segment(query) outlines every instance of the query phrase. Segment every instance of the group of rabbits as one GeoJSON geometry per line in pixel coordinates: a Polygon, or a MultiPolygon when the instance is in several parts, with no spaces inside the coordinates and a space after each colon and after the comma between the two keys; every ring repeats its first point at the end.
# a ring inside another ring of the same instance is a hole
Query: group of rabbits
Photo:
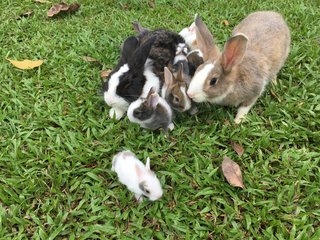
{"type": "MultiPolygon", "coordinates": [[[[235,27],[230,38],[226,42],[222,52],[216,44],[214,38],[200,16],[196,16],[194,22],[179,33],[162,29],[152,31],[144,28],[137,22],[133,24],[137,34],[126,39],[122,45],[120,61],[103,84],[104,100],[111,108],[108,116],[120,119],[126,112],[130,121],[137,123],[142,127],[154,130],[160,128],[166,131],[175,127],[172,122],[173,110],[181,112],[189,111],[193,115],[197,110],[193,102],[208,102],[220,105],[238,107],[234,122],[239,124],[262,93],[270,80],[275,79],[287,58],[290,48],[290,31],[282,16],[278,13],[271,11],[258,11],[250,14],[235,27]]],[[[136,199],[141,199],[142,194],[151,200],[155,200],[163,196],[159,181],[150,169],[150,159],[145,166],[130,151],[124,151],[114,156],[112,169],[116,171],[120,181],[136,194],[136,199]]]]}

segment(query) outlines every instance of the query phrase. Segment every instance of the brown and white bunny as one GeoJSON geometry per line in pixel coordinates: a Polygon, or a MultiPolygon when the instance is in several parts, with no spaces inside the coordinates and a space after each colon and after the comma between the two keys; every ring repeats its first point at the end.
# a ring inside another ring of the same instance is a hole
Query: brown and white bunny
{"type": "Polygon", "coordinates": [[[184,43],[179,43],[176,50],[176,55],[174,59],[173,64],[169,66],[171,70],[171,72],[168,67],[165,67],[164,72],[164,83],[161,90],[161,95],[169,104],[174,110],[181,112],[188,111],[191,107],[191,99],[186,95],[187,87],[191,80],[189,73],[189,68],[187,56],[188,52],[188,46],[184,43]]]}
{"type": "Polygon", "coordinates": [[[276,12],[268,11],[261,11],[250,14],[234,28],[231,38],[225,44],[224,49],[221,53],[207,27],[203,22],[200,17],[197,17],[195,22],[196,28],[197,43],[203,54],[205,62],[199,66],[191,81],[187,94],[194,102],[209,102],[221,105],[232,106],[239,106],[235,120],[239,124],[262,93],[269,81],[275,77],[284,64],[289,52],[290,46],[290,32],[288,27],[282,16],[276,12]]]}
{"type": "Polygon", "coordinates": [[[159,180],[154,173],[150,168],[150,160],[148,157],[145,165],[130,151],[123,151],[118,153],[113,157],[111,170],[116,172],[120,182],[125,185],[126,185],[129,190],[135,194],[135,198],[140,202],[143,200],[142,195],[148,197],[152,202],[162,197],[163,192],[159,180]]]}
{"type": "Polygon", "coordinates": [[[174,126],[172,122],[173,114],[171,109],[169,105],[164,98],[160,97],[154,88],[150,88],[149,92],[147,96],[143,96],[139,98],[135,101],[130,104],[127,113],[129,120],[134,123],[138,123],[141,127],[149,129],[154,130],[162,128],[165,133],[168,129],[173,130],[174,126]]]}

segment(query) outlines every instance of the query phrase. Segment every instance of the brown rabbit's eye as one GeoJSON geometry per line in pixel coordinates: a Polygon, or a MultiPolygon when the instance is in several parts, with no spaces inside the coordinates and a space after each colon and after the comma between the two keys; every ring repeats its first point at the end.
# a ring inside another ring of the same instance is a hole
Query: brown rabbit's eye
{"type": "Polygon", "coordinates": [[[173,99],[173,100],[175,103],[179,103],[180,102],[178,97],[174,96],[173,99]]]}
{"type": "Polygon", "coordinates": [[[213,86],[216,84],[217,80],[218,79],[214,77],[214,79],[213,77],[210,81],[210,85],[213,86]]]}

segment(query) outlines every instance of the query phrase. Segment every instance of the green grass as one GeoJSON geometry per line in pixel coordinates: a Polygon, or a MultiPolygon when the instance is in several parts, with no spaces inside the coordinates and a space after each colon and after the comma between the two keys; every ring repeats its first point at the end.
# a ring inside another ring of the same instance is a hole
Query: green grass
{"type": "Polygon", "coordinates": [[[158,0],[155,8],[149,8],[146,1],[118,1],[78,0],[83,5],[77,13],[60,18],[48,19],[45,13],[51,4],[37,4],[30,0],[2,0],[0,4],[0,77],[0,239],[152,239],[256,239],[320,239],[320,81],[319,77],[320,55],[320,4],[318,0],[310,1],[174,1],[158,0]],[[199,114],[190,117],[186,114],[178,114],[175,120],[175,130],[165,137],[161,132],[146,131],[131,123],[126,118],[117,122],[108,118],[108,107],[104,103],[101,95],[100,68],[82,60],[83,55],[100,59],[105,69],[114,67],[119,57],[119,46],[126,37],[133,34],[131,24],[132,20],[139,20],[142,25],[152,29],[162,27],[178,31],[190,24],[195,13],[201,14],[221,46],[237,23],[252,11],[272,9],[283,13],[292,32],[292,49],[288,60],[279,75],[277,85],[270,84],[266,91],[249,113],[247,121],[239,126],[225,124],[225,120],[232,122],[236,109],[201,104],[199,114]],[[151,164],[164,186],[164,197],[158,202],[144,201],[140,206],[136,203],[132,194],[118,182],[114,173],[110,171],[112,155],[124,149],[130,149],[142,159],[151,158],[151,164]],[[230,186],[222,176],[220,165],[225,154],[239,164],[243,172],[246,188],[242,190],[230,186]],[[24,71],[15,68],[5,59],[44,59],[45,63],[39,69],[24,71]],[[231,140],[241,144],[246,152],[239,158],[230,145],[231,140]],[[30,17],[17,21],[14,17],[31,9],[35,13],[30,17]],[[221,20],[229,20],[230,26],[221,25],[221,20]]]}

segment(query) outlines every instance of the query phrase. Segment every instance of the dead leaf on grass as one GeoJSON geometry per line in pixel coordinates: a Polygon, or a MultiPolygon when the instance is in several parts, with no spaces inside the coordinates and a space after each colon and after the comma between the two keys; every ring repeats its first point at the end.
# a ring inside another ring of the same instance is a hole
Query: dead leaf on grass
{"type": "Polygon", "coordinates": [[[23,70],[32,69],[38,67],[43,64],[43,60],[34,60],[36,61],[28,60],[19,61],[15,60],[7,59],[9,61],[16,67],[23,70]]]}
{"type": "Polygon", "coordinates": [[[26,18],[31,16],[33,13],[33,11],[29,10],[31,11],[28,11],[24,13],[23,13],[16,17],[16,20],[21,20],[22,18],[26,18]]]}
{"type": "Polygon", "coordinates": [[[155,8],[156,6],[155,0],[149,0],[148,2],[148,6],[151,8],[155,8]]]}
{"type": "Polygon", "coordinates": [[[44,0],[33,0],[34,2],[39,3],[52,3],[50,1],[44,0]]]}
{"type": "Polygon", "coordinates": [[[100,61],[99,61],[96,59],[89,56],[84,56],[83,59],[84,61],[92,63],[97,63],[101,64],[100,61]]]}
{"type": "Polygon", "coordinates": [[[229,24],[229,21],[227,20],[222,20],[221,23],[226,26],[230,25],[229,24]]]}
{"type": "Polygon", "coordinates": [[[229,126],[231,125],[229,120],[227,119],[225,119],[224,124],[224,125],[229,126]]]}
{"type": "Polygon", "coordinates": [[[76,3],[73,3],[69,5],[63,2],[61,2],[61,3],[53,5],[48,11],[47,14],[48,17],[51,17],[56,16],[63,13],[72,13],[76,11],[80,8],[80,4],[76,3]]]}
{"type": "Polygon", "coordinates": [[[100,73],[100,76],[103,78],[107,78],[112,71],[111,69],[107,69],[109,70],[105,70],[100,73]]]}
{"type": "Polygon", "coordinates": [[[244,151],[244,149],[241,144],[239,144],[235,142],[231,141],[231,145],[232,147],[238,155],[240,157],[243,155],[244,151]]]}
{"type": "Polygon", "coordinates": [[[237,187],[244,188],[244,184],[243,183],[241,170],[238,164],[233,161],[229,158],[228,157],[224,157],[224,159],[222,162],[222,170],[223,174],[229,183],[231,185],[237,187]]]}

